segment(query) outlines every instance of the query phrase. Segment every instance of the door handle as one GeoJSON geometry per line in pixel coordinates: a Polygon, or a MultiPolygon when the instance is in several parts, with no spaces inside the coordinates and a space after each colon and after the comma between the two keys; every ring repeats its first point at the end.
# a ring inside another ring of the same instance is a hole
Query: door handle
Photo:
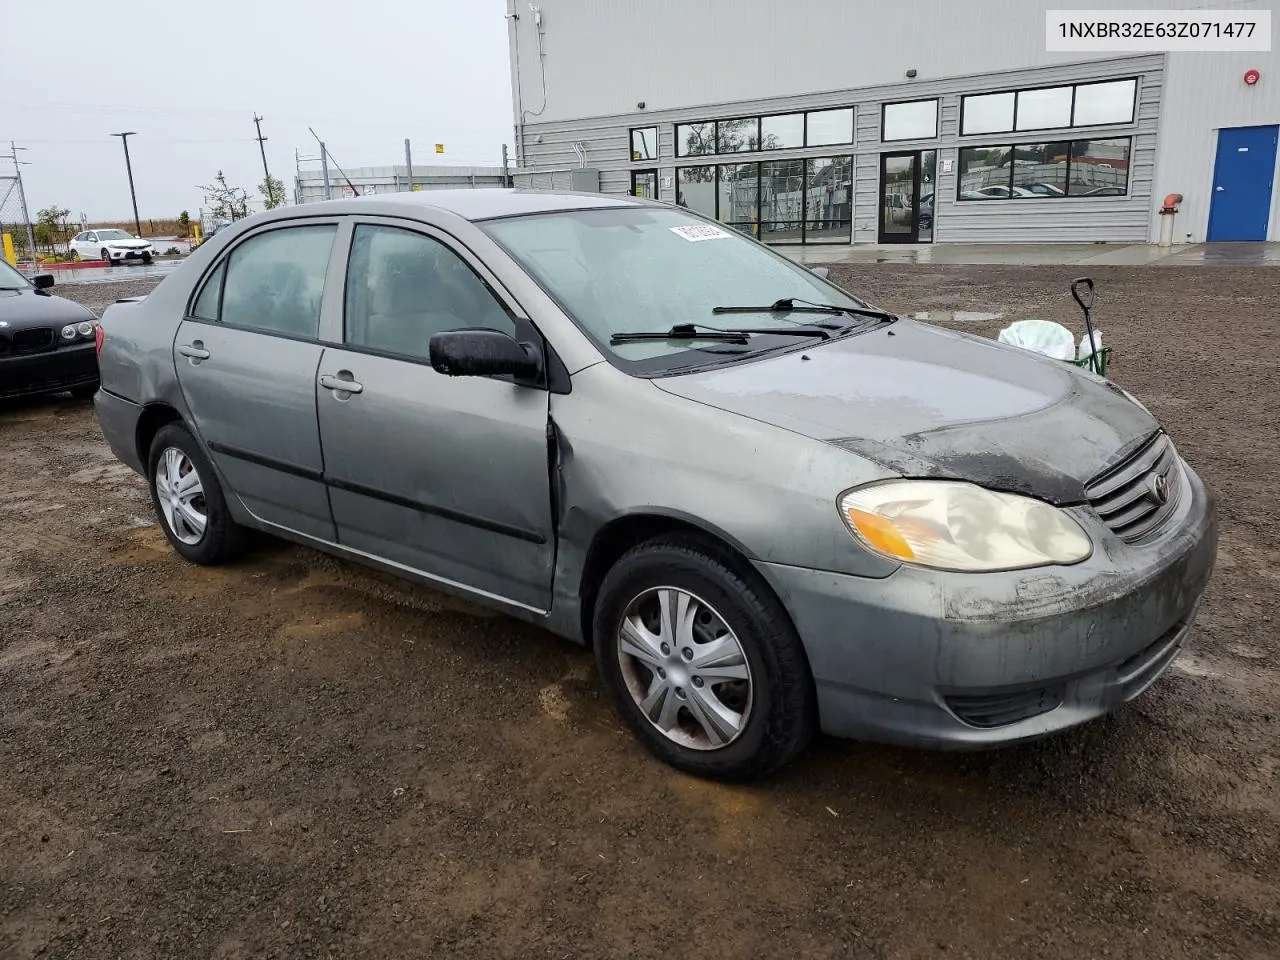
{"type": "Polygon", "coordinates": [[[321,375],[319,379],[320,386],[331,391],[359,394],[363,391],[363,385],[355,380],[349,371],[343,370],[337,376],[327,375],[321,375]]]}
{"type": "Polygon", "coordinates": [[[1221,186],[1218,186],[1214,188],[1216,192],[1224,192],[1225,188],[1221,186]]]}
{"type": "Polygon", "coordinates": [[[210,356],[210,352],[204,348],[202,341],[196,340],[190,344],[180,345],[177,349],[180,354],[194,361],[207,360],[210,356]]]}

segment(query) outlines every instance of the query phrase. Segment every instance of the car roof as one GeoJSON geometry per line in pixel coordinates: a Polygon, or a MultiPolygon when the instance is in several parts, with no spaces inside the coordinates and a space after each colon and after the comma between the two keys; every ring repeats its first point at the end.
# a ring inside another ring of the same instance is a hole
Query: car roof
{"type": "Polygon", "coordinates": [[[309,214],[336,213],[372,213],[371,207],[376,206],[385,211],[397,207],[407,214],[420,213],[424,208],[442,211],[473,221],[532,214],[574,210],[647,206],[651,204],[639,198],[592,193],[518,188],[478,188],[474,189],[447,189],[381,194],[303,204],[302,208],[309,214]]]}

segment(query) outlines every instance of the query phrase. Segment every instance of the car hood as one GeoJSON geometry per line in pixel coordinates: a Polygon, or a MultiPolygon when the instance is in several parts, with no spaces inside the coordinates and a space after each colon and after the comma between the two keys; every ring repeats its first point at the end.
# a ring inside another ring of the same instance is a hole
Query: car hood
{"type": "Polygon", "coordinates": [[[1069,365],[1014,347],[901,319],[891,325],[775,357],[653,381],[664,391],[837,445],[906,477],[968,480],[995,489],[1030,495],[1057,504],[1083,503],[1085,483],[1132,452],[1160,428],[1154,419],[1112,384],[1069,365]]]}
{"type": "Polygon", "coordinates": [[[0,333],[31,327],[61,326],[69,323],[95,319],[93,314],[83,306],[60,297],[39,295],[32,288],[20,291],[0,290],[0,333]]]}
{"type": "Polygon", "coordinates": [[[99,241],[104,245],[110,247],[138,249],[151,246],[150,241],[139,239],[133,239],[131,240],[111,240],[99,241]]]}

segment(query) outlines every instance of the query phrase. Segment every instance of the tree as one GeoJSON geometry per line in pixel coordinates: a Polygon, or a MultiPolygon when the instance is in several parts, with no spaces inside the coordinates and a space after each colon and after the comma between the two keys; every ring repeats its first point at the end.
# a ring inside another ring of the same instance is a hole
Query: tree
{"type": "Polygon", "coordinates": [[[229,186],[223,172],[219,170],[213,184],[199,186],[205,193],[205,199],[209,207],[210,214],[214,219],[225,220],[236,220],[248,216],[248,193],[242,188],[229,186]]]}
{"type": "Polygon", "coordinates": [[[258,186],[258,191],[263,196],[264,209],[273,209],[285,203],[284,185],[280,179],[268,175],[258,186]]]}
{"type": "Polygon", "coordinates": [[[51,251],[59,244],[65,240],[70,231],[67,222],[70,210],[66,208],[58,208],[56,205],[37,211],[37,221],[34,228],[35,241],[38,247],[43,247],[51,251]]]}
{"type": "Polygon", "coordinates": [[[183,236],[188,236],[190,233],[190,213],[186,210],[182,210],[177,219],[177,223],[183,233],[183,236]]]}

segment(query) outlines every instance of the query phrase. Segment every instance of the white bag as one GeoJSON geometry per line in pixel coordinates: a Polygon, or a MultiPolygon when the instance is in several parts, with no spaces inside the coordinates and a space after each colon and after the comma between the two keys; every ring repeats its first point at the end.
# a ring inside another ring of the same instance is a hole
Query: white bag
{"type": "Polygon", "coordinates": [[[1077,360],[1084,360],[1090,357],[1095,352],[1101,352],[1103,344],[1102,343],[1101,331],[1095,328],[1093,332],[1093,345],[1091,348],[1088,332],[1082,335],[1079,345],[1077,356],[1077,360]]]}
{"type": "Polygon", "coordinates": [[[1059,360],[1076,360],[1076,345],[1074,335],[1065,327],[1055,322],[1041,319],[1028,319],[1018,321],[1003,329],[998,336],[998,342],[1016,346],[1059,360]]]}

